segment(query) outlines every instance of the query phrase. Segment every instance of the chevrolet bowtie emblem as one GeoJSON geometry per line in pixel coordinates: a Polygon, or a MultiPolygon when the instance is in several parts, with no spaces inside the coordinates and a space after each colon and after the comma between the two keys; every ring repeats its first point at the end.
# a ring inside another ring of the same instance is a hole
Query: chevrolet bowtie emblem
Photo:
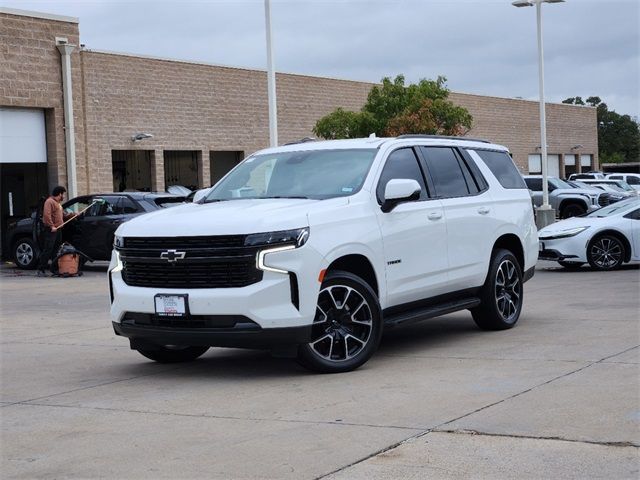
{"type": "Polygon", "coordinates": [[[185,258],[186,252],[182,251],[178,251],[174,249],[173,249],[162,252],[159,257],[166,260],[170,263],[175,263],[179,260],[181,260],[185,258]]]}

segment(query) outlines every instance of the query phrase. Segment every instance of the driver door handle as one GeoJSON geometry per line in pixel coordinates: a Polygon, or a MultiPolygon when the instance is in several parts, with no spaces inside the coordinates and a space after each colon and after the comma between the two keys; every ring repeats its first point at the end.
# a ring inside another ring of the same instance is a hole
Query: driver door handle
{"type": "Polygon", "coordinates": [[[431,220],[438,220],[442,218],[442,214],[439,212],[430,212],[428,215],[428,219],[431,220]]]}
{"type": "Polygon", "coordinates": [[[490,208],[486,207],[481,207],[477,210],[479,214],[484,215],[488,214],[490,212],[490,208]]]}

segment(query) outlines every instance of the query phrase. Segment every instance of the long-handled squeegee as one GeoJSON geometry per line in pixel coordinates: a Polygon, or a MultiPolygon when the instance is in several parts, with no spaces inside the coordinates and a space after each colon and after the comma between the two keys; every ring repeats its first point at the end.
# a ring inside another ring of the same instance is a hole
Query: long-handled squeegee
{"type": "Polygon", "coordinates": [[[59,226],[56,228],[58,229],[62,228],[65,225],[78,217],[94,205],[99,204],[105,204],[106,202],[104,199],[100,198],[93,200],[91,204],[90,204],[82,210],[72,217],[65,221],[59,226]]]}

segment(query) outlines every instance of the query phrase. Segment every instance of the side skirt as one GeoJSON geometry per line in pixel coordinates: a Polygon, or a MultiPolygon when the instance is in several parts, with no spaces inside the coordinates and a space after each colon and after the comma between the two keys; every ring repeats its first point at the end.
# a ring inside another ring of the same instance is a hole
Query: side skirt
{"type": "Polygon", "coordinates": [[[463,291],[445,295],[417,302],[391,307],[384,310],[383,315],[384,323],[386,328],[412,323],[479,306],[482,301],[476,296],[479,289],[470,289],[463,291]]]}

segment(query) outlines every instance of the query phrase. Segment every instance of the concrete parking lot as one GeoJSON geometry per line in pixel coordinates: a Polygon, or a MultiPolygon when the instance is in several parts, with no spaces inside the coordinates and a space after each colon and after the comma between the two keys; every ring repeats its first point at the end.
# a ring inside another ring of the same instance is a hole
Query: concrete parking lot
{"type": "Polygon", "coordinates": [[[640,471],[640,269],[635,265],[616,272],[566,271],[549,262],[540,262],[535,276],[526,286],[524,311],[517,328],[502,332],[478,331],[466,311],[389,332],[375,357],[358,371],[337,375],[313,375],[289,360],[271,358],[267,353],[214,348],[193,364],[159,365],[130,350],[126,339],[115,337],[110,325],[105,267],[91,267],[82,278],[37,278],[6,265],[0,268],[1,320],[1,469],[3,478],[286,478],[290,479],[557,478],[637,479],[640,471]]]}

